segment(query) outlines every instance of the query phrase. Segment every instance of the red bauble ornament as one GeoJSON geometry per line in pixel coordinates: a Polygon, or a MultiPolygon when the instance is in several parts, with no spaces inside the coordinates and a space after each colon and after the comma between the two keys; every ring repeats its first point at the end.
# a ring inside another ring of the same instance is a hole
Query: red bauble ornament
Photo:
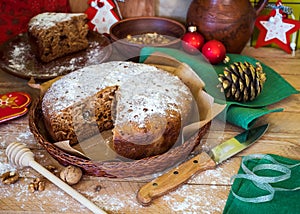
{"type": "Polygon", "coordinates": [[[197,31],[197,27],[195,26],[190,26],[189,28],[188,26],[188,31],[182,38],[182,47],[187,53],[194,54],[199,54],[204,43],[204,37],[198,32],[197,31]]]}
{"type": "Polygon", "coordinates": [[[226,49],[225,47],[220,41],[216,40],[211,40],[209,41],[203,45],[202,49],[202,53],[207,59],[211,64],[217,64],[223,61],[226,57],[226,49]]]}

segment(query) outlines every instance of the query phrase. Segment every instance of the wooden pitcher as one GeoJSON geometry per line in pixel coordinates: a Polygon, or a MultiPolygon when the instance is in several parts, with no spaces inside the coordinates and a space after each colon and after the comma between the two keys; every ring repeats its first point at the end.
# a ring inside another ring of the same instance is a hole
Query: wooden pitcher
{"type": "Polygon", "coordinates": [[[253,7],[249,1],[250,0],[193,0],[190,5],[187,14],[186,24],[193,25],[198,27],[199,32],[203,35],[206,40],[216,39],[222,42],[225,46],[228,53],[240,53],[246,45],[252,35],[256,18],[268,2],[268,0],[261,0],[253,7]]]}

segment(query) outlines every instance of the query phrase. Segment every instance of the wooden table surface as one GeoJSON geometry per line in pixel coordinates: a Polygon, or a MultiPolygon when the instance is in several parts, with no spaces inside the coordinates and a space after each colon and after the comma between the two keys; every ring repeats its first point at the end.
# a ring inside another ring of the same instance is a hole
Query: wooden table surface
{"type": "MultiPolygon", "coordinates": [[[[92,177],[85,175],[79,183],[73,186],[75,189],[95,203],[101,208],[109,213],[222,213],[231,187],[230,178],[237,173],[241,160],[241,156],[256,153],[269,153],[300,160],[300,94],[293,95],[278,103],[274,104],[269,108],[284,108],[283,112],[269,114],[260,118],[256,124],[270,123],[269,131],[255,144],[233,158],[220,165],[217,169],[211,170],[195,175],[186,184],[162,197],[155,200],[151,206],[144,207],[137,202],[136,197],[137,190],[147,181],[141,179],[129,180],[119,179],[115,180],[104,178],[92,177]]],[[[39,177],[38,173],[29,168],[17,169],[21,176],[20,180],[16,184],[8,185],[0,184],[0,213],[89,213],[90,211],[52,184],[46,181],[46,190],[32,193],[28,190],[28,186],[32,179],[39,177]]],[[[28,122],[28,115],[0,124],[0,173],[10,170],[14,170],[15,166],[10,166],[5,155],[5,150],[9,143],[17,141],[27,144],[33,152],[37,161],[42,165],[55,165],[60,171],[61,167],[35,140],[29,129],[28,122]]],[[[257,49],[246,47],[242,54],[253,57],[269,66],[284,77],[292,85],[300,91],[300,51],[297,51],[295,58],[276,48],[261,48],[257,49]]],[[[27,86],[27,80],[15,77],[0,70],[0,94],[11,91],[27,91],[34,99],[39,92],[27,86]]],[[[225,130],[221,130],[215,135],[216,140],[223,141],[238,134],[243,129],[226,123],[225,130]]]]}

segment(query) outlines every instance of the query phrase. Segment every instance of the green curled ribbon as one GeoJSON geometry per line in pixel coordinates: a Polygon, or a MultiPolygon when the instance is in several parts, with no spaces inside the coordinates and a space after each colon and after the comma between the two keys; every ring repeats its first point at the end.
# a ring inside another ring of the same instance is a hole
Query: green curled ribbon
{"type": "Polygon", "coordinates": [[[256,203],[260,203],[267,202],[272,200],[276,191],[293,191],[300,190],[300,186],[292,189],[274,187],[271,185],[282,181],[285,181],[291,178],[291,169],[295,167],[300,166],[300,163],[291,165],[287,164],[280,163],[273,158],[269,155],[259,154],[254,154],[243,157],[242,161],[241,166],[245,174],[237,174],[231,178],[231,183],[235,179],[246,179],[252,181],[255,186],[259,188],[268,192],[268,194],[260,196],[254,197],[244,197],[240,196],[231,188],[231,192],[233,196],[241,201],[245,202],[256,203]],[[259,164],[255,166],[251,169],[248,168],[246,163],[257,159],[261,160],[263,159],[268,161],[271,163],[263,164],[259,164]],[[258,171],[269,170],[279,173],[281,175],[271,176],[267,176],[257,175],[258,171]]]}

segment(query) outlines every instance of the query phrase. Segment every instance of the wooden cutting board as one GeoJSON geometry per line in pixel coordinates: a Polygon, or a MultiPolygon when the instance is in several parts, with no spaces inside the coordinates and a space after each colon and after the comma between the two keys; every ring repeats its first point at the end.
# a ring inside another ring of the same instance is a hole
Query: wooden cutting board
{"type": "MultiPolygon", "coordinates": [[[[155,0],[126,0],[123,2],[117,2],[119,6],[121,13],[122,17],[125,18],[140,16],[155,16],[155,0]]],[[[69,0],[70,5],[72,13],[73,12],[84,12],[89,6],[87,2],[89,2],[86,0],[69,0]]]]}

